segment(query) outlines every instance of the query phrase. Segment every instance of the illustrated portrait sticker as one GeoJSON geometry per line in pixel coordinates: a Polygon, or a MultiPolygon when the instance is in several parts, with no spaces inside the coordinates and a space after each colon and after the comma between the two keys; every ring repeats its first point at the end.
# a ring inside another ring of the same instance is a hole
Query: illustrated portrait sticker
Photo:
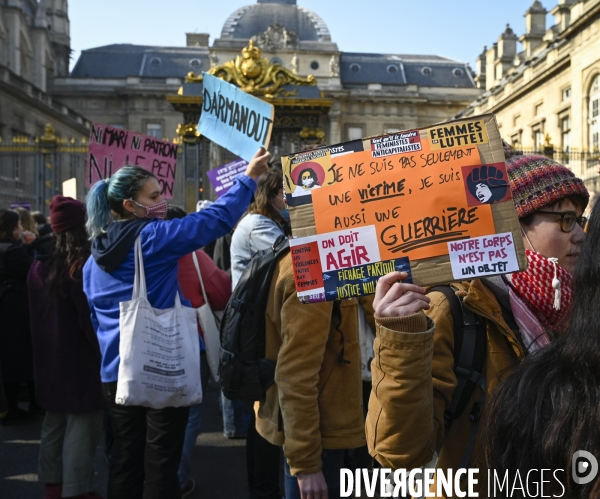
{"type": "Polygon", "coordinates": [[[462,167],[462,176],[465,188],[468,204],[468,206],[478,206],[486,204],[494,204],[512,199],[505,162],[492,164],[462,167]]]}

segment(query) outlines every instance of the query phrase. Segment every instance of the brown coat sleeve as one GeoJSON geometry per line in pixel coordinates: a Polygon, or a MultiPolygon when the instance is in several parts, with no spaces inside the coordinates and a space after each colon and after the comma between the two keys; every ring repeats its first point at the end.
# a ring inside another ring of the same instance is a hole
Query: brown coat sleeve
{"type": "Polygon", "coordinates": [[[321,435],[319,426],[320,420],[318,401],[318,388],[319,376],[330,331],[332,311],[332,302],[324,302],[307,305],[300,302],[297,296],[293,277],[291,273],[278,283],[278,293],[282,293],[281,322],[282,343],[278,357],[275,378],[278,389],[285,436],[284,451],[293,475],[314,473],[321,470],[321,435]]]}
{"type": "Polygon", "coordinates": [[[392,321],[377,321],[377,337],[374,345],[375,357],[372,363],[373,385],[366,425],[367,441],[370,453],[385,467],[414,469],[430,462],[438,445],[442,442],[444,434],[444,412],[451,399],[456,383],[453,371],[453,334],[450,307],[443,293],[430,293],[431,307],[427,312],[427,330],[423,331],[422,320],[417,320],[417,314],[392,321]]]}

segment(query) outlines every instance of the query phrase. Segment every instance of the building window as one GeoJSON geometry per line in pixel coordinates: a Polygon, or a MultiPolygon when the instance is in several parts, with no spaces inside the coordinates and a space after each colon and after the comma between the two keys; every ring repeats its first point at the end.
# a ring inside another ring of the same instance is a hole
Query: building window
{"type": "Polygon", "coordinates": [[[452,72],[455,77],[460,77],[464,74],[463,70],[459,68],[454,68],[452,72]]]}
{"type": "Polygon", "coordinates": [[[568,87],[562,90],[562,100],[563,102],[569,100],[571,97],[571,87],[568,87]]]}
{"type": "Polygon", "coordinates": [[[310,65],[311,69],[316,70],[319,68],[319,63],[316,61],[312,61],[310,65]]]}
{"type": "Polygon", "coordinates": [[[421,71],[423,75],[428,76],[432,74],[432,69],[429,67],[423,67],[421,71]]]}
{"type": "Polygon", "coordinates": [[[350,70],[355,73],[359,72],[361,68],[360,64],[354,63],[350,65],[350,70]]]}
{"type": "Polygon", "coordinates": [[[161,64],[162,61],[161,60],[159,57],[155,57],[150,60],[151,67],[158,68],[161,64]]]}
{"type": "Polygon", "coordinates": [[[567,166],[569,162],[570,140],[571,130],[570,116],[567,115],[560,118],[561,136],[561,148],[563,152],[561,162],[567,166]]]}
{"type": "Polygon", "coordinates": [[[162,134],[162,124],[160,123],[147,123],[146,126],[146,134],[153,137],[160,139],[162,139],[163,135],[162,134]]]}
{"type": "Polygon", "coordinates": [[[589,102],[589,139],[590,149],[594,151],[598,151],[600,147],[599,139],[600,133],[600,119],[599,115],[600,111],[599,107],[600,99],[600,75],[597,75],[594,80],[590,89],[589,102]]]}
{"type": "Polygon", "coordinates": [[[520,113],[519,115],[515,115],[513,118],[513,127],[517,127],[519,125],[520,117],[520,113]]]}
{"type": "Polygon", "coordinates": [[[534,116],[536,116],[540,115],[542,109],[543,103],[539,103],[534,106],[534,116]]]}
{"type": "Polygon", "coordinates": [[[501,65],[497,65],[495,68],[495,72],[496,80],[501,80],[502,78],[502,74],[503,68],[501,65]]]}
{"type": "Polygon", "coordinates": [[[363,135],[363,128],[361,127],[356,127],[350,126],[352,127],[348,127],[348,140],[357,140],[362,139],[363,135]]]}
{"type": "Polygon", "coordinates": [[[397,73],[398,69],[398,67],[394,65],[388,65],[387,68],[388,73],[393,74],[397,73]]]}
{"type": "Polygon", "coordinates": [[[544,134],[542,128],[535,128],[533,131],[533,135],[534,149],[538,152],[543,151],[544,138],[544,134]]]}
{"type": "Polygon", "coordinates": [[[202,62],[200,59],[194,58],[189,61],[189,64],[194,70],[199,71],[202,66],[202,62]]]}
{"type": "Polygon", "coordinates": [[[518,134],[516,134],[511,137],[511,145],[516,148],[519,148],[520,146],[521,141],[520,137],[520,133],[518,134]]]}
{"type": "Polygon", "coordinates": [[[570,137],[571,129],[570,120],[570,116],[566,116],[560,119],[561,127],[561,142],[562,150],[568,152],[570,148],[570,137]]]}

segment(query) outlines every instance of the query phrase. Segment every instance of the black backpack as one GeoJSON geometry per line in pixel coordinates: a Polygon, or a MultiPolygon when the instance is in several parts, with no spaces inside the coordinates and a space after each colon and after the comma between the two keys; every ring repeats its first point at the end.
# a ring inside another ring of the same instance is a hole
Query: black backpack
{"type": "Polygon", "coordinates": [[[224,312],[220,330],[221,347],[220,358],[220,366],[221,388],[224,396],[231,400],[255,401],[264,398],[266,391],[274,382],[276,361],[265,358],[266,338],[266,329],[265,312],[273,275],[279,259],[289,252],[289,241],[283,234],[274,244],[272,248],[258,252],[249,263],[236,286],[224,312]]]}
{"type": "MultiPolygon", "coordinates": [[[[472,454],[486,393],[484,366],[485,362],[487,338],[485,319],[469,310],[463,303],[463,299],[456,294],[455,289],[448,285],[440,285],[427,290],[441,292],[446,297],[450,304],[453,318],[454,346],[454,364],[453,369],[457,378],[457,385],[454,391],[449,408],[444,413],[446,436],[453,421],[461,415],[467,406],[476,387],[480,386],[484,392],[480,398],[470,409],[469,417],[473,423],[465,451],[460,464],[460,468],[467,468],[472,454]]],[[[439,453],[444,442],[442,442],[437,449],[439,453]]]]}

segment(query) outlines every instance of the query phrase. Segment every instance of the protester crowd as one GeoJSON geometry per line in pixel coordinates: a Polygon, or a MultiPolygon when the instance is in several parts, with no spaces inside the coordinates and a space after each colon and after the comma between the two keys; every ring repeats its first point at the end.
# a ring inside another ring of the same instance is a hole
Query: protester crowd
{"type": "MultiPolygon", "coordinates": [[[[573,498],[600,497],[599,481],[579,484],[570,463],[577,450],[600,454],[600,331],[595,313],[600,301],[600,206],[594,206],[586,226],[589,195],[582,181],[566,167],[544,156],[526,155],[505,145],[507,171],[529,265],[525,271],[426,288],[404,282],[407,274],[397,271],[379,279],[375,296],[303,305],[297,298],[291,253],[282,250],[264,289],[264,359],[272,368],[272,383],[258,402],[221,398],[224,437],[246,439],[247,483],[239,496],[255,499],[331,499],[340,497],[340,468],[383,466],[387,468],[493,469],[501,475],[543,468],[564,470],[546,492],[573,498]],[[365,327],[375,331],[370,381],[361,370],[365,327]],[[367,449],[376,461],[359,458],[367,449]]],[[[109,464],[108,495],[110,499],[176,499],[190,495],[196,486],[191,476],[192,452],[201,429],[202,402],[158,408],[123,402],[123,316],[124,305],[141,289],[153,309],[204,308],[210,312],[224,311],[234,291],[253,277],[246,272],[255,258],[282,244],[292,234],[283,194],[281,170],[267,165],[271,154],[261,149],[225,195],[190,214],[164,201],[157,178],[145,169],[129,165],[91,187],[86,203],[56,195],[49,206],[50,218],[24,210],[0,209],[0,421],[2,425],[19,424],[43,415],[38,474],[45,487],[44,498],[95,498],[93,457],[104,430],[109,464]]],[[[198,314],[198,392],[206,391],[209,377],[220,379],[211,342],[218,332],[198,314]]],[[[479,480],[479,497],[487,497],[487,481],[479,480]]],[[[199,486],[202,497],[212,497],[199,486]]]]}

